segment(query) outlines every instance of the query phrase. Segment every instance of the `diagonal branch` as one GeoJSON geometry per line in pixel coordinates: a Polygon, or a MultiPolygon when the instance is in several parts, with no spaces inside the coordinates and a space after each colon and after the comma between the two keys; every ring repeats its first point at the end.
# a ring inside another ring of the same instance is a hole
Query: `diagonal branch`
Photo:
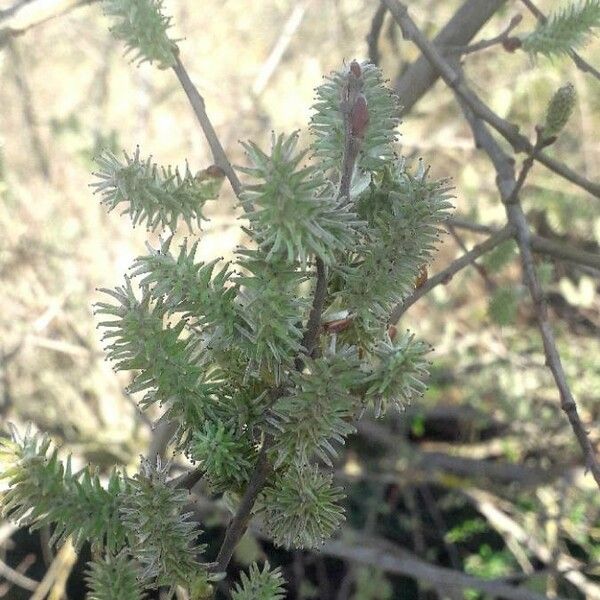
{"type": "Polygon", "coordinates": [[[235,195],[239,198],[242,187],[241,183],[231,164],[206,112],[204,99],[200,94],[198,90],[191,80],[186,70],[179,57],[180,56],[176,56],[176,63],[172,68],[177,76],[186,94],[208,142],[210,148],[216,165],[224,172],[230,183],[235,195]]]}
{"type": "Polygon", "coordinates": [[[420,287],[395,307],[392,310],[389,317],[389,323],[393,324],[397,322],[401,317],[411,306],[435,287],[439,285],[448,283],[453,276],[458,272],[469,265],[474,263],[477,258],[490,251],[503,242],[511,238],[514,232],[511,226],[507,226],[496,232],[485,241],[475,246],[469,251],[454,261],[446,268],[429,279],[420,287]]]}
{"type": "MultiPolygon", "coordinates": [[[[460,100],[466,103],[475,115],[489,124],[507,140],[516,152],[524,152],[530,155],[534,153],[534,146],[528,138],[519,133],[519,128],[498,116],[464,82],[462,77],[446,60],[435,46],[420,30],[409,15],[406,6],[397,0],[383,0],[393,17],[401,27],[404,37],[413,41],[422,53],[460,100]]],[[[559,175],[577,185],[600,199],[600,183],[593,182],[574,171],[562,163],[542,152],[538,152],[535,156],[536,160],[559,175]]]]}
{"type": "MultiPolygon", "coordinates": [[[[568,385],[551,327],[548,318],[547,305],[535,269],[531,245],[531,236],[527,221],[518,198],[518,185],[514,171],[514,162],[494,139],[483,121],[488,121],[479,109],[482,102],[462,81],[461,76],[450,66],[418,28],[408,14],[406,6],[397,0],[383,0],[401,27],[405,36],[413,41],[438,71],[444,80],[454,92],[471,126],[478,147],[486,151],[497,172],[496,182],[504,205],[509,224],[514,230],[520,253],[524,277],[533,302],[536,318],[542,339],[547,365],[552,373],[560,395],[560,404],[567,417],[582,451],[588,467],[600,488],[600,468],[592,445],[578,412],[576,403],[568,385]]],[[[527,141],[529,154],[536,158],[538,148],[527,141]]],[[[499,118],[484,104],[486,111],[499,118]]],[[[529,167],[524,172],[526,177],[529,167]]]]}
{"type": "MultiPolygon", "coordinates": [[[[439,48],[463,46],[467,45],[494,14],[505,4],[506,0],[465,0],[465,1],[432,42],[439,48]]],[[[437,80],[440,75],[437,69],[429,62],[425,56],[421,56],[404,70],[395,81],[394,88],[400,99],[402,106],[403,113],[407,113],[421,97],[425,95],[437,80]]],[[[389,6],[386,2],[382,1],[382,4],[389,6]]]]}
{"type": "Polygon", "coordinates": [[[547,305],[536,273],[531,246],[531,236],[528,224],[518,197],[513,194],[517,184],[515,177],[513,162],[492,136],[484,123],[476,117],[463,105],[464,110],[473,130],[477,145],[488,154],[497,172],[497,184],[506,212],[508,221],[515,228],[515,236],[520,252],[524,278],[530,293],[543,344],[547,365],[553,376],[560,395],[560,404],[567,417],[582,451],[587,465],[600,488],[600,466],[597,461],[596,455],[585,428],[578,413],[576,402],[570,390],[557,348],[553,332],[549,323],[547,305]]]}

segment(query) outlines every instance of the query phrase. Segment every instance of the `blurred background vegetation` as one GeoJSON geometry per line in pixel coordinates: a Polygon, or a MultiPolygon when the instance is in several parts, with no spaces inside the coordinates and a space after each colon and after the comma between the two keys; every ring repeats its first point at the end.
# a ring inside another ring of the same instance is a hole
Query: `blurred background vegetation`
{"type": "MultiPolygon", "coordinates": [[[[203,169],[213,161],[185,97],[171,72],[131,65],[110,34],[99,3],[86,2],[38,25],[41,2],[2,0],[0,14],[0,426],[31,423],[50,434],[83,465],[88,461],[105,469],[116,463],[135,469],[139,456],[153,447],[152,412],[142,415],[124,391],[128,376],[114,374],[104,359],[92,306],[99,298],[96,287],[114,287],[137,255],[144,253],[145,230],[131,230],[128,218],[106,213],[89,187],[94,157],[103,148],[131,153],[137,144],[160,163],[203,169]]],[[[347,521],[341,540],[375,536],[401,546],[428,563],[495,580],[519,583],[548,597],[600,598],[600,501],[591,476],[587,476],[548,370],[514,244],[509,241],[413,305],[398,323],[435,346],[429,391],[423,401],[384,421],[365,420],[336,467],[348,490],[347,521]]],[[[379,3],[362,0],[202,0],[166,1],[188,72],[205,97],[210,116],[234,165],[246,163],[238,139],[266,144],[271,131],[306,130],[315,85],[345,61],[368,57],[366,38],[379,3]],[[279,60],[271,61],[276,48],[283,49],[279,60]]],[[[497,46],[464,58],[466,80],[499,115],[519,124],[530,139],[555,89],[571,80],[579,95],[575,114],[550,152],[593,181],[600,177],[600,82],[577,70],[568,59],[534,61],[524,52],[509,53],[497,46]]],[[[475,150],[470,130],[448,89],[440,82],[403,117],[399,152],[412,159],[423,158],[436,176],[454,178],[456,214],[479,224],[503,226],[505,217],[489,162],[475,150]]],[[[538,263],[565,368],[593,444],[598,446],[600,405],[600,304],[598,271],[547,258],[538,263]]],[[[284,568],[292,598],[378,599],[483,598],[481,592],[448,588],[430,578],[402,576],[321,554],[283,552],[249,534],[235,557],[239,568],[262,555],[284,568]]],[[[600,242],[600,211],[597,199],[536,165],[521,196],[536,233],[596,253],[600,242]]],[[[211,205],[199,248],[205,257],[230,256],[241,235],[233,193],[225,186],[220,201],[211,205]]],[[[2,562],[39,581],[55,558],[40,537],[5,529],[0,536],[2,562]]],[[[392,82],[419,55],[387,14],[378,44],[383,71],[392,82]]],[[[432,37],[460,6],[457,0],[422,0],[410,3],[411,16],[432,37]]],[[[437,272],[482,237],[457,228],[446,235],[431,273],[437,272]]],[[[496,36],[516,13],[523,14],[522,30],[534,28],[535,20],[520,1],[508,1],[481,31],[477,39],[496,36]]],[[[67,592],[69,598],[82,598],[81,564],[72,567],[67,592]]],[[[31,597],[8,578],[0,584],[0,598],[31,597]]],[[[596,39],[582,51],[589,63],[600,65],[600,44],[596,39]]],[[[220,520],[214,514],[207,531],[218,541],[220,520]]],[[[538,0],[545,13],[557,7],[555,0],[538,0]]],[[[51,13],[60,13],[68,3],[51,3],[51,13]]]]}

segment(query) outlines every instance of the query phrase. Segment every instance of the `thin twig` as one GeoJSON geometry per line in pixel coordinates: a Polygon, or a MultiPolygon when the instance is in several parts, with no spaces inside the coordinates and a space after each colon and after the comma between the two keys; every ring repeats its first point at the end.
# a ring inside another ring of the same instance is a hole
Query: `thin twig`
{"type": "Polygon", "coordinates": [[[23,589],[30,591],[35,591],[40,583],[26,576],[12,568],[1,560],[0,561],[0,576],[23,589]]]}
{"type": "Polygon", "coordinates": [[[268,448],[266,443],[263,443],[255,467],[235,515],[233,519],[227,528],[224,540],[219,551],[216,563],[216,571],[221,573],[225,571],[231,559],[236,546],[239,541],[246,530],[251,514],[252,508],[258,496],[265,484],[268,476],[272,468],[268,460],[267,453],[268,448]]]}
{"type": "MultiPolygon", "coordinates": [[[[327,270],[322,260],[317,256],[316,263],[317,279],[314,292],[313,301],[306,328],[303,338],[302,345],[306,352],[306,356],[313,357],[316,349],[316,342],[319,335],[321,324],[321,317],[324,307],[327,294],[327,270]]],[[[303,366],[302,356],[298,356],[295,362],[295,366],[298,371],[302,370],[303,366]]]]}
{"type": "Polygon", "coordinates": [[[186,70],[179,57],[175,56],[176,63],[172,68],[177,76],[186,94],[208,142],[215,164],[224,172],[230,183],[235,194],[239,199],[242,187],[241,183],[234,170],[206,112],[204,99],[199,92],[191,80],[186,70]]]}
{"type": "Polygon", "coordinates": [[[38,122],[33,100],[33,96],[26,78],[26,70],[24,66],[18,49],[13,39],[8,38],[6,42],[7,50],[13,62],[14,68],[13,70],[15,83],[18,89],[22,104],[23,115],[29,134],[30,141],[37,164],[38,168],[46,180],[50,180],[50,163],[43,143],[38,131],[38,122]]]}
{"type": "Polygon", "coordinates": [[[482,40],[471,45],[453,48],[448,49],[456,53],[464,55],[469,54],[493,47],[493,46],[506,43],[510,39],[510,34],[514,29],[522,20],[522,15],[517,15],[512,18],[507,27],[501,33],[494,37],[486,40],[482,40]]]}
{"type": "Polygon", "coordinates": [[[252,94],[256,97],[261,95],[282,59],[296,31],[299,27],[302,21],[310,0],[303,0],[305,1],[296,3],[282,29],[280,35],[260,70],[252,85],[252,94]]]}
{"type": "MultiPolygon", "coordinates": [[[[474,261],[473,265],[484,282],[487,291],[491,293],[495,291],[497,286],[493,280],[488,276],[486,268],[474,261]]],[[[464,253],[469,252],[463,240],[457,233],[454,228],[450,223],[446,223],[446,228],[451,236],[464,253]]]]}
{"type": "Polygon", "coordinates": [[[380,4],[375,13],[372,20],[370,29],[366,39],[368,47],[368,56],[371,63],[378,65],[380,60],[380,54],[378,44],[380,34],[382,29],[387,8],[384,4],[380,4]]]}
{"type": "Polygon", "coordinates": [[[483,242],[475,246],[469,251],[454,261],[446,268],[429,279],[409,296],[394,307],[390,314],[388,322],[392,324],[396,323],[405,312],[416,302],[425,295],[432,289],[438,285],[448,283],[456,273],[474,262],[477,258],[490,251],[503,242],[511,238],[513,234],[513,228],[507,225],[506,227],[495,233],[483,242]]]}
{"type": "MultiPolygon", "coordinates": [[[[534,253],[550,256],[556,259],[567,261],[596,270],[600,270],[600,254],[584,250],[569,243],[564,243],[531,233],[531,247],[534,253]]],[[[452,216],[447,220],[447,224],[457,228],[468,230],[477,233],[486,234],[491,235],[499,230],[497,228],[472,222],[458,216],[452,216]]]]}
{"type": "MultiPolygon", "coordinates": [[[[465,83],[461,75],[447,62],[438,49],[427,38],[420,30],[409,15],[406,6],[397,0],[382,0],[386,5],[394,18],[401,28],[406,39],[412,40],[446,83],[462,101],[466,103],[475,114],[496,129],[511,145],[516,152],[524,152],[529,155],[533,153],[534,147],[528,138],[519,133],[519,127],[501,118],[488,107],[465,83]]],[[[548,156],[542,152],[538,152],[535,157],[537,161],[564,178],[585,190],[600,199],[600,184],[589,180],[560,162],[548,156]]]]}

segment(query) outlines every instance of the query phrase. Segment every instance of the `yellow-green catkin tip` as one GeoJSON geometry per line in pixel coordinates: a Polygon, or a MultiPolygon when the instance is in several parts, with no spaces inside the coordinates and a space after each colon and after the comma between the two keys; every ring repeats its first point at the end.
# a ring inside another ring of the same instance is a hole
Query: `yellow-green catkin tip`
{"type": "Polygon", "coordinates": [[[552,98],[548,105],[543,133],[545,138],[555,137],[564,127],[568,121],[572,113],[576,99],[576,92],[574,86],[570,83],[568,83],[558,89],[552,98]]]}

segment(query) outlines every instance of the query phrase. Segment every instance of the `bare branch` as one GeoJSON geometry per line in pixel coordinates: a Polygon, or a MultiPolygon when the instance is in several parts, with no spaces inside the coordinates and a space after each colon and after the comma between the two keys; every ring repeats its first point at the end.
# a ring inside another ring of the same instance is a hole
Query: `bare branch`
{"type": "MultiPolygon", "coordinates": [[[[544,237],[539,235],[531,234],[530,238],[532,251],[536,253],[550,256],[557,259],[567,261],[588,267],[596,270],[600,270],[600,254],[593,252],[588,252],[569,243],[564,243],[544,237]]],[[[490,235],[500,230],[497,228],[472,222],[458,216],[452,216],[447,221],[448,224],[454,227],[471,231],[477,233],[488,234],[490,235]]]]}
{"type": "Polygon", "coordinates": [[[424,581],[446,591],[454,590],[459,591],[468,588],[473,588],[488,594],[493,597],[500,597],[510,600],[545,600],[546,597],[525,588],[521,588],[499,581],[481,579],[447,568],[436,566],[426,562],[385,540],[363,538],[359,546],[350,545],[340,540],[326,542],[320,551],[324,554],[364,565],[370,565],[389,573],[397,574],[424,581]]]}
{"type": "MultiPolygon", "coordinates": [[[[530,155],[534,152],[534,146],[526,137],[519,133],[519,128],[498,116],[465,84],[461,75],[447,62],[438,49],[426,37],[419,29],[409,15],[406,6],[397,0],[382,0],[402,29],[404,37],[413,41],[425,57],[437,71],[446,83],[462,101],[466,103],[475,115],[489,124],[501,134],[511,145],[516,152],[524,152],[530,155]]],[[[560,162],[540,152],[535,155],[535,159],[559,175],[584,189],[600,199],[600,184],[589,180],[560,162]]]]}
{"type": "Polygon", "coordinates": [[[475,246],[469,251],[454,261],[442,271],[427,280],[422,286],[417,289],[408,297],[391,310],[389,318],[389,323],[393,324],[397,322],[404,313],[416,302],[425,295],[432,289],[438,285],[448,283],[456,273],[474,262],[477,258],[490,251],[503,242],[511,238],[514,233],[512,227],[508,226],[495,233],[485,241],[475,246]]]}
{"type": "Polygon", "coordinates": [[[230,183],[235,195],[239,198],[242,187],[241,183],[231,164],[206,112],[204,99],[199,92],[191,80],[186,70],[179,57],[180,56],[176,56],[176,64],[172,67],[178,78],[188,98],[207,140],[212,153],[215,164],[224,172],[230,183]]]}
{"type": "Polygon", "coordinates": [[[380,55],[378,43],[385,16],[387,9],[384,4],[380,4],[372,19],[370,30],[366,38],[368,49],[368,53],[369,61],[375,65],[379,65],[380,55]]]}
{"type": "Polygon", "coordinates": [[[225,537],[218,554],[216,566],[216,571],[221,572],[225,571],[230,561],[237,544],[246,530],[251,514],[252,508],[260,492],[264,486],[268,476],[271,471],[271,466],[267,457],[267,444],[263,443],[256,464],[237,511],[226,531],[225,537]]]}
{"type": "Polygon", "coordinates": [[[517,15],[512,18],[508,25],[501,33],[494,37],[486,40],[482,40],[471,45],[462,47],[450,48],[453,52],[464,55],[474,53],[501,44],[505,44],[509,42],[510,38],[510,34],[518,25],[522,19],[522,15],[517,15]]]}
{"type": "Polygon", "coordinates": [[[504,203],[508,220],[514,229],[521,256],[523,274],[532,299],[536,318],[542,339],[547,365],[552,373],[560,396],[560,404],[568,419],[585,458],[586,464],[600,488],[600,468],[592,445],[578,412],[576,403],[569,388],[550,324],[548,320],[548,312],[545,298],[537,277],[531,247],[531,236],[528,224],[517,196],[514,200],[512,196],[516,185],[513,162],[492,136],[484,123],[472,114],[467,107],[462,105],[471,124],[477,145],[487,153],[497,171],[497,185],[504,203]]]}
{"type": "MultiPolygon", "coordinates": [[[[435,38],[433,42],[440,49],[452,46],[466,46],[494,14],[504,5],[506,0],[466,0],[435,38]]],[[[407,113],[421,97],[425,95],[439,77],[439,73],[423,55],[398,76],[394,85],[395,90],[399,97],[403,108],[403,113],[407,113]]]]}
{"type": "MultiPolygon", "coordinates": [[[[421,32],[408,14],[406,6],[397,0],[383,0],[402,29],[405,36],[413,41],[439,72],[443,79],[455,93],[472,128],[478,147],[484,149],[493,163],[497,173],[496,181],[506,211],[508,222],[513,229],[520,251],[524,276],[532,298],[536,317],[542,338],[547,365],[551,371],[560,395],[560,404],[568,419],[585,458],[587,465],[600,488],[600,466],[597,461],[594,450],[577,410],[577,406],[567,383],[564,371],[549,322],[546,302],[536,274],[531,247],[531,236],[526,219],[518,199],[513,193],[518,186],[514,173],[514,162],[504,151],[489,132],[483,120],[487,120],[478,109],[482,103],[464,84],[460,75],[445,60],[421,32]]],[[[529,153],[536,159],[537,146],[532,146],[527,139],[529,153]]],[[[484,105],[485,111],[493,114],[495,119],[500,119],[484,105]]]]}

